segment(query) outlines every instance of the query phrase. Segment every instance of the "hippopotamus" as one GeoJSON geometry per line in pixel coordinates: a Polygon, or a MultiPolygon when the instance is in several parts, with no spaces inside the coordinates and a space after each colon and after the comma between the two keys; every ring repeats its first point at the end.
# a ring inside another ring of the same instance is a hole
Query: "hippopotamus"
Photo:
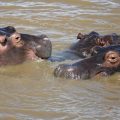
{"type": "Polygon", "coordinates": [[[83,58],[87,58],[93,56],[96,49],[96,47],[104,47],[112,45],[116,45],[120,44],[120,35],[118,35],[115,33],[110,34],[106,35],[101,35],[97,32],[93,31],[87,34],[78,33],[77,37],[78,41],[79,42],[74,43],[76,44],[71,45],[69,49],[62,51],[58,52],[55,56],[50,57],[49,60],[53,62],[55,61],[59,61],[60,62],[66,60],[77,60],[81,58],[81,59],[83,58]]]}
{"type": "Polygon", "coordinates": [[[80,61],[70,64],[62,64],[58,65],[56,69],[54,71],[54,75],[57,77],[61,77],[73,79],[89,79],[96,76],[100,75],[102,76],[111,75],[115,73],[120,71],[120,45],[110,45],[112,46],[101,47],[97,47],[95,52],[94,55],[88,58],[82,59],[84,60],[78,60],[80,61]]]}
{"type": "Polygon", "coordinates": [[[15,64],[21,63],[28,59],[38,59],[36,58],[48,59],[51,55],[52,50],[52,46],[51,42],[47,36],[43,34],[39,36],[32,35],[20,33],[18,33],[14,27],[10,26],[7,27],[1,28],[0,29],[0,65],[15,64]]]}
{"type": "Polygon", "coordinates": [[[81,57],[83,58],[88,57],[90,57],[92,55],[92,51],[93,52],[95,47],[98,46],[103,47],[111,45],[115,45],[120,44],[120,36],[115,33],[114,33],[107,35],[101,35],[98,33],[94,31],[90,32],[89,34],[85,34],[85,35],[81,33],[80,32],[77,36],[78,42],[77,42],[69,48],[71,49],[71,50],[75,52],[75,54],[76,54],[81,57]]]}

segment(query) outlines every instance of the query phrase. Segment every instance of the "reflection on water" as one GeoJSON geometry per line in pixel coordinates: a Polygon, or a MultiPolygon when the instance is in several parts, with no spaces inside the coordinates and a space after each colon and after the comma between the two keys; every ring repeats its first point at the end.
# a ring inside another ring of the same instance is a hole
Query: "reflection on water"
{"type": "MultiPolygon", "coordinates": [[[[120,116],[120,79],[119,74],[107,78],[82,81],[69,80],[57,78],[54,78],[53,73],[55,66],[59,64],[59,62],[53,63],[46,61],[37,61],[33,62],[25,62],[24,64],[15,66],[1,67],[0,72],[0,120],[119,120],[120,116]]],[[[53,44],[53,54],[68,47],[72,43],[76,42],[76,36],[78,32],[87,33],[94,30],[102,34],[106,34],[110,33],[115,32],[119,34],[120,32],[119,18],[120,18],[120,0],[57,0],[36,0],[38,1],[30,0],[0,0],[0,23],[1,27],[9,25],[15,26],[19,32],[23,32],[37,35],[43,33],[47,34],[51,40],[53,44]]]]}

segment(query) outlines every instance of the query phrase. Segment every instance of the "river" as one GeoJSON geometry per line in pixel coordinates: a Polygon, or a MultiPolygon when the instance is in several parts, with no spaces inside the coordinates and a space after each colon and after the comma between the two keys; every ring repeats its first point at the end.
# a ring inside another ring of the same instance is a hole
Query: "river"
{"type": "MultiPolygon", "coordinates": [[[[1,67],[0,70],[0,120],[120,120],[120,75],[118,74],[109,77],[87,80],[74,80],[59,78],[55,78],[53,75],[53,71],[58,64],[61,64],[58,62],[53,62],[47,61],[40,60],[36,61],[27,61],[21,65],[1,67]]],[[[68,48],[72,44],[77,41],[76,37],[79,32],[88,33],[92,31],[96,31],[101,34],[105,34],[116,33],[120,34],[120,0],[0,0],[0,27],[5,27],[10,25],[15,27],[19,32],[37,35],[39,35],[43,33],[48,35],[52,42],[53,46],[53,55],[54,55],[68,48]]]]}

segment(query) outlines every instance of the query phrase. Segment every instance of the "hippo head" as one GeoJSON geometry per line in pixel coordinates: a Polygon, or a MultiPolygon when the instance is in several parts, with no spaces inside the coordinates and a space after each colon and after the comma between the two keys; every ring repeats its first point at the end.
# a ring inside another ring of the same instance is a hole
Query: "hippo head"
{"type": "Polygon", "coordinates": [[[16,29],[14,27],[10,26],[2,28],[0,28],[0,53],[2,53],[8,50],[12,47],[19,47],[23,46],[23,40],[22,42],[21,37],[19,33],[17,33],[16,29]]]}
{"type": "Polygon", "coordinates": [[[81,56],[82,57],[86,57],[91,56],[91,54],[93,51],[94,47],[98,46],[103,47],[115,44],[118,44],[120,41],[120,36],[119,38],[118,36],[118,35],[114,33],[109,35],[100,36],[97,32],[91,31],[93,32],[91,32],[88,34],[82,35],[84,34],[79,33],[77,36],[78,41],[79,40],[75,45],[70,48],[78,53],[77,54],[81,56]],[[118,37],[119,39],[118,41],[118,37]]]}
{"type": "Polygon", "coordinates": [[[119,72],[120,68],[120,45],[115,45],[113,46],[109,46],[102,48],[97,49],[93,56],[89,58],[84,59],[78,62],[71,64],[62,64],[57,67],[54,72],[54,75],[57,77],[62,77],[74,79],[88,79],[93,77],[97,75],[110,75],[116,72],[119,72]]]}

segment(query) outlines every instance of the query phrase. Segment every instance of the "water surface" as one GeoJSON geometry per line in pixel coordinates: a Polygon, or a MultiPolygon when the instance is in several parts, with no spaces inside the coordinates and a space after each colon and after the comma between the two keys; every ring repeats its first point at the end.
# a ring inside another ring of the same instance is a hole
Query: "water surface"
{"type": "MultiPolygon", "coordinates": [[[[55,67],[59,62],[52,63],[47,61],[36,61],[26,62],[20,65],[14,66],[1,67],[0,70],[0,120],[119,120],[120,116],[120,78],[119,73],[111,77],[94,79],[90,80],[83,81],[73,80],[68,80],[59,78],[55,78],[52,73],[55,67]]],[[[9,25],[14,26],[19,32],[31,34],[38,35],[42,33],[47,34],[51,40],[53,45],[53,55],[54,55],[67,48],[76,41],[76,37],[79,32],[86,33],[94,30],[102,34],[120,33],[120,27],[119,23],[120,17],[120,0],[54,0],[2,0],[0,2],[0,27],[4,27],[9,25]]]]}

